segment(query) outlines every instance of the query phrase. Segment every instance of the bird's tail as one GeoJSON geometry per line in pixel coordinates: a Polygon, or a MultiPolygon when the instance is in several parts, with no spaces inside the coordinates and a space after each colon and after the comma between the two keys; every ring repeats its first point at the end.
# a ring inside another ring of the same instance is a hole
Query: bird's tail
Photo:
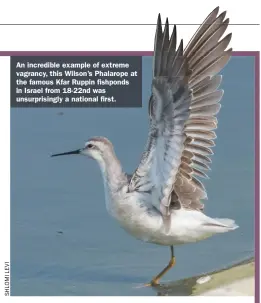
{"type": "Polygon", "coordinates": [[[221,233],[231,231],[236,229],[239,227],[235,222],[234,220],[226,218],[217,218],[213,219],[209,220],[211,221],[205,222],[204,226],[205,226],[211,229],[213,228],[213,230],[217,233],[221,233]]]}
{"type": "Polygon", "coordinates": [[[238,228],[239,227],[235,222],[234,220],[226,218],[219,218],[215,219],[215,220],[220,223],[221,226],[228,228],[233,230],[238,228]]]}

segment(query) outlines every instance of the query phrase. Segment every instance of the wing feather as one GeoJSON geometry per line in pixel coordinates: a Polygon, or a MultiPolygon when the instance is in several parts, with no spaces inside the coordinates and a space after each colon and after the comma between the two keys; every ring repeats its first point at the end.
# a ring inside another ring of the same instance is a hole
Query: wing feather
{"type": "Polygon", "coordinates": [[[193,182],[189,182],[181,175],[179,178],[185,182],[174,183],[174,191],[180,202],[183,207],[202,210],[204,206],[200,200],[207,199],[207,194],[201,183],[196,177],[208,178],[206,171],[210,170],[211,159],[208,157],[213,154],[212,148],[216,137],[214,130],[217,128],[217,120],[216,115],[219,111],[221,106],[219,103],[223,96],[223,90],[218,90],[222,80],[222,76],[218,74],[228,61],[231,55],[232,49],[225,51],[231,39],[231,34],[226,35],[220,42],[219,40],[226,30],[229,23],[229,19],[224,20],[225,16],[225,12],[221,14],[217,18],[218,10],[214,10],[207,18],[194,37],[190,42],[184,52],[188,57],[188,63],[192,71],[189,82],[189,86],[193,91],[190,116],[184,129],[186,136],[193,140],[184,146],[183,157],[188,152],[192,154],[191,158],[193,170],[193,182]],[[184,197],[183,195],[184,189],[191,194],[184,197]],[[204,23],[211,23],[208,28],[204,23]],[[195,192],[195,188],[200,190],[195,192]],[[204,34],[204,28],[207,30],[204,34]]]}
{"type": "Polygon", "coordinates": [[[205,20],[192,38],[184,51],[182,39],[177,49],[177,34],[175,25],[169,39],[169,24],[167,18],[163,32],[160,14],[158,18],[154,47],[152,94],[149,101],[150,130],[146,148],[142,156],[141,162],[130,180],[129,191],[151,191],[151,204],[159,209],[163,216],[169,216],[171,207],[176,209],[181,207],[202,210],[204,205],[199,200],[207,198],[207,194],[204,186],[198,177],[208,178],[207,172],[210,168],[212,149],[215,145],[214,140],[216,136],[217,120],[216,115],[220,109],[220,101],[223,95],[223,90],[218,90],[222,80],[222,76],[218,74],[227,63],[231,55],[232,49],[226,50],[231,40],[231,33],[222,38],[228,26],[230,19],[225,19],[226,11],[217,16],[219,8],[216,8],[205,20]]]}

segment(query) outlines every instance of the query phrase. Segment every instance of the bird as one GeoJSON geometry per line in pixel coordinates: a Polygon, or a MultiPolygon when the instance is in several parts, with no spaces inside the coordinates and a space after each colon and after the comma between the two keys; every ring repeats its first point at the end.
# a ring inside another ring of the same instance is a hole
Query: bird
{"type": "Polygon", "coordinates": [[[152,73],[151,95],[148,102],[148,110],[149,130],[147,142],[139,164],[132,174],[125,173],[121,164],[117,157],[112,143],[107,138],[98,136],[90,138],[82,148],[68,152],[50,155],[51,157],[76,154],[87,156],[98,162],[103,178],[106,206],[108,211],[118,222],[122,228],[137,239],[154,244],[170,247],[170,259],[167,265],[161,272],[154,276],[146,286],[155,286],[160,285],[160,280],[176,263],[174,252],[174,246],[197,242],[217,234],[232,231],[239,227],[234,220],[225,218],[214,218],[207,216],[204,212],[204,204],[202,200],[207,200],[207,192],[201,178],[208,178],[208,171],[210,167],[218,121],[217,116],[221,106],[220,102],[223,95],[223,90],[219,89],[222,79],[220,72],[231,58],[232,48],[227,49],[232,36],[231,32],[222,38],[229,24],[229,18],[225,19],[226,11],[219,14],[219,7],[216,7],[203,22],[184,49],[183,44],[183,38],[178,45],[176,24],[173,28],[171,36],[167,17],[164,28],[159,13],[156,27],[152,73]]]}

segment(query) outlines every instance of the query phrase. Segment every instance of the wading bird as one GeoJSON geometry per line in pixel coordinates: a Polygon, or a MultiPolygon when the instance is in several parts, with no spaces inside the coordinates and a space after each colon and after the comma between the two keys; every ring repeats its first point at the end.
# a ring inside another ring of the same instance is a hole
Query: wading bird
{"type": "Polygon", "coordinates": [[[215,117],[219,110],[223,91],[217,89],[221,83],[222,77],[218,74],[228,61],[231,55],[232,49],[226,50],[231,38],[231,33],[221,39],[229,23],[229,19],[225,19],[226,11],[218,15],[218,6],[205,20],[199,28],[185,49],[183,49],[183,40],[176,48],[177,38],[175,25],[170,38],[167,18],[163,32],[160,14],[158,18],[155,38],[152,89],[148,107],[150,127],[147,144],[139,165],[133,175],[128,175],[124,172],[120,163],[115,154],[112,143],[105,137],[94,137],[88,140],[83,148],[69,152],[52,155],[57,156],[75,154],[79,154],[91,157],[97,161],[103,175],[107,208],[111,215],[116,218],[122,227],[133,236],[144,241],[170,247],[171,257],[168,265],[146,285],[157,286],[160,279],[175,263],[173,246],[205,239],[215,234],[231,231],[238,227],[232,219],[217,219],[211,218],[204,214],[202,200],[207,198],[206,190],[198,177],[207,177],[206,173],[211,162],[210,157],[216,136],[217,118],[215,117]]]}

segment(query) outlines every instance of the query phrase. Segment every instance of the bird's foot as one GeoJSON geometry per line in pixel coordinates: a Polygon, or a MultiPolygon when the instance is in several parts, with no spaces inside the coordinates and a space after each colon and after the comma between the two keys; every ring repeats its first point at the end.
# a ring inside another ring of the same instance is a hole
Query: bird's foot
{"type": "Polygon", "coordinates": [[[157,279],[153,279],[151,282],[144,284],[144,287],[156,287],[160,285],[159,282],[159,280],[157,279]]]}
{"type": "Polygon", "coordinates": [[[160,285],[158,281],[159,280],[152,280],[151,282],[139,285],[136,287],[134,288],[152,287],[156,287],[160,285]]]}

